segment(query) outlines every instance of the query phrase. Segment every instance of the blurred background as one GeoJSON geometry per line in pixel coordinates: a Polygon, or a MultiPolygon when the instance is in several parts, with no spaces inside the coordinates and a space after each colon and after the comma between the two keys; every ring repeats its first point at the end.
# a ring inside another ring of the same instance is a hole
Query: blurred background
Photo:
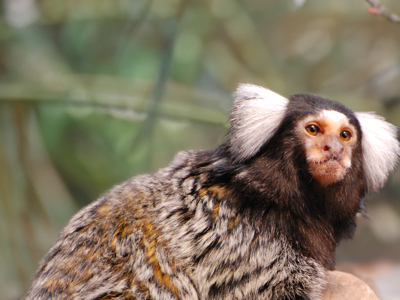
{"type": "MultiPolygon", "coordinates": [[[[19,299],[26,291],[39,262],[55,241],[57,234],[77,211],[114,185],[140,173],[152,172],[166,165],[177,151],[188,149],[210,149],[223,142],[228,128],[227,119],[232,102],[232,93],[241,82],[263,85],[285,96],[301,92],[314,93],[343,103],[354,110],[376,111],[398,126],[400,122],[400,25],[367,12],[369,6],[366,1],[328,0],[241,0],[1,0],[0,13],[0,299],[19,299]]],[[[369,219],[360,217],[355,239],[339,246],[337,258],[338,268],[355,273],[372,285],[383,300],[400,298],[400,169],[391,176],[384,190],[368,197],[369,219]]],[[[400,13],[399,1],[382,0],[384,5],[394,13],[400,13]]]]}

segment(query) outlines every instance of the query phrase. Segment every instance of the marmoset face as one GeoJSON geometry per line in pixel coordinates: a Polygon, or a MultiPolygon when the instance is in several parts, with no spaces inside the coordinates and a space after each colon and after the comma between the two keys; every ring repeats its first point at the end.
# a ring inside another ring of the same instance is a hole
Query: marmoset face
{"type": "Polygon", "coordinates": [[[314,178],[324,186],[330,185],[343,179],[351,165],[352,152],[357,142],[358,137],[356,127],[351,124],[346,116],[339,112],[331,110],[322,110],[321,112],[306,117],[300,121],[296,129],[301,138],[304,142],[306,157],[308,164],[309,171],[314,178]]]}

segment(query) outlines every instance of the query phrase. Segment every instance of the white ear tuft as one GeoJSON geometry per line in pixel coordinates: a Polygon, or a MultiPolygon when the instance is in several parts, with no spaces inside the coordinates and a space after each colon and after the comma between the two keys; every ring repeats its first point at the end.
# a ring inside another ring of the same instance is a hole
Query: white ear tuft
{"type": "Polygon", "coordinates": [[[363,135],[362,140],[363,157],[364,169],[366,176],[368,190],[377,191],[384,185],[390,172],[394,170],[398,162],[400,151],[399,141],[397,139],[397,128],[393,125],[387,122],[381,117],[373,113],[357,112],[355,114],[360,124],[363,135]]]}
{"type": "Polygon", "coordinates": [[[240,84],[235,94],[236,100],[230,116],[231,129],[230,134],[230,149],[236,161],[243,161],[255,155],[264,144],[273,136],[284,116],[289,100],[269,90],[259,86],[248,84],[240,84]]]}

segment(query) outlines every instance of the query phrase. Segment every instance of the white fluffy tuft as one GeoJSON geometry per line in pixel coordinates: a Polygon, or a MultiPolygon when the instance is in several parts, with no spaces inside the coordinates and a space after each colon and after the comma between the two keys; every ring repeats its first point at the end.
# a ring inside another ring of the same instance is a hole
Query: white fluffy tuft
{"type": "Polygon", "coordinates": [[[273,136],[284,116],[289,100],[278,94],[259,86],[248,84],[240,84],[235,94],[236,99],[230,117],[231,128],[230,137],[230,143],[231,151],[236,161],[243,161],[255,155],[264,144],[273,136]]]}
{"type": "Polygon", "coordinates": [[[385,121],[384,118],[373,113],[361,112],[354,113],[355,114],[360,123],[363,135],[362,140],[363,158],[368,190],[377,191],[384,185],[390,172],[394,170],[398,162],[400,151],[399,141],[397,139],[397,128],[393,125],[385,121]]]}

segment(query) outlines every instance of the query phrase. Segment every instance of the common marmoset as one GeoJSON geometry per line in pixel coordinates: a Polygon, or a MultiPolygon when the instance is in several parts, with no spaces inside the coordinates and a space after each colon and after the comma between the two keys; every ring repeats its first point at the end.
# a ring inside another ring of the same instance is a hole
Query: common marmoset
{"type": "Polygon", "coordinates": [[[179,153],[169,166],[154,174],[135,177],[113,188],[99,199],[76,214],[59,236],[57,242],[41,263],[25,299],[298,299],[319,299],[326,271],[334,268],[335,248],[341,240],[352,236],[356,225],[356,214],[361,210],[363,197],[370,191],[377,191],[386,181],[388,175],[396,166],[400,151],[396,128],[373,113],[354,113],[343,105],[313,95],[297,94],[287,99],[261,87],[247,84],[239,86],[230,118],[231,127],[226,143],[211,151],[189,151],[179,153]]]}

